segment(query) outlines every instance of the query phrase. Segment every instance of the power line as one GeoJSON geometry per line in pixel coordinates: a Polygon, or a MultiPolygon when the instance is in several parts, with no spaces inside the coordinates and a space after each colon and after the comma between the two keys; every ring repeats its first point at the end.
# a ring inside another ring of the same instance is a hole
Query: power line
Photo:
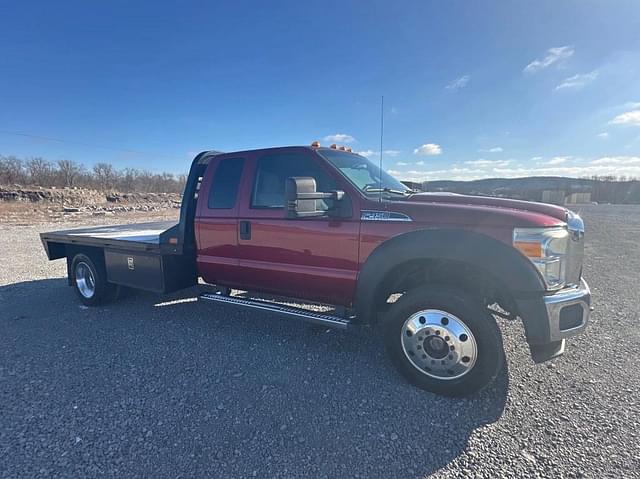
{"type": "Polygon", "coordinates": [[[103,145],[100,145],[77,141],[57,138],[22,132],[0,129],[0,134],[10,135],[23,137],[42,140],[76,145],[94,148],[105,149],[127,153],[150,155],[158,157],[163,157],[169,159],[175,159],[175,157],[153,152],[121,148],[103,145]]]}

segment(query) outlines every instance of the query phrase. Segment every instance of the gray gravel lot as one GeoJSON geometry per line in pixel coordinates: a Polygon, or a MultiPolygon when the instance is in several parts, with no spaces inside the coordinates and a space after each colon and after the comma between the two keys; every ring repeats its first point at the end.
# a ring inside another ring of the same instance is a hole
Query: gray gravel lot
{"type": "Polygon", "coordinates": [[[640,371],[638,366],[640,291],[640,206],[600,206],[583,208],[588,230],[585,273],[594,293],[596,310],[587,333],[568,342],[566,355],[552,363],[536,366],[530,361],[519,323],[502,323],[509,368],[491,389],[472,399],[446,399],[410,387],[390,366],[376,337],[362,333],[323,332],[305,325],[260,313],[238,311],[196,301],[197,289],[166,297],[140,293],[103,308],[86,309],[66,284],[64,261],[47,262],[37,233],[69,225],[0,226],[0,476],[5,477],[124,477],[427,477],[640,477],[640,371]]]}

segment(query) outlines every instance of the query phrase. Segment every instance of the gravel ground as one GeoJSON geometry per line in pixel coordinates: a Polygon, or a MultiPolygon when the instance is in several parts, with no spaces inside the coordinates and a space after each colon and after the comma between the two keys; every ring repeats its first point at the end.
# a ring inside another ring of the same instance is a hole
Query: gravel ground
{"type": "Polygon", "coordinates": [[[391,367],[373,335],[319,331],[304,324],[196,301],[197,289],[164,298],[141,292],[104,308],[90,309],[80,306],[71,288],[66,287],[64,261],[47,262],[36,234],[68,224],[0,225],[0,476],[5,477],[125,477],[427,477],[640,477],[640,372],[638,367],[640,250],[640,207],[594,206],[583,210],[588,229],[585,274],[593,289],[596,309],[587,333],[568,342],[566,354],[552,363],[536,366],[530,361],[519,323],[502,323],[509,368],[490,389],[471,399],[445,399],[410,387],[391,367]]]}

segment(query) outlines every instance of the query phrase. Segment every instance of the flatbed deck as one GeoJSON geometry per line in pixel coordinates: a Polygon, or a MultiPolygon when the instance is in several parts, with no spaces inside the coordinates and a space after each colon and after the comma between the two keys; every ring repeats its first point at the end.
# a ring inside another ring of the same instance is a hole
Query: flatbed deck
{"type": "Polygon", "coordinates": [[[159,250],[163,244],[169,243],[170,231],[178,226],[178,221],[167,221],[140,223],[79,228],[41,233],[42,242],[50,241],[58,243],[105,247],[119,249],[152,251],[159,250]]]}
{"type": "Polygon", "coordinates": [[[71,260],[77,252],[91,255],[94,260],[104,264],[108,281],[112,283],[157,292],[169,292],[191,286],[197,281],[197,274],[194,254],[184,253],[179,244],[179,221],[162,221],[132,224],[88,227],[42,233],[41,238],[49,259],[68,257],[69,278],[71,278],[71,260]]]}

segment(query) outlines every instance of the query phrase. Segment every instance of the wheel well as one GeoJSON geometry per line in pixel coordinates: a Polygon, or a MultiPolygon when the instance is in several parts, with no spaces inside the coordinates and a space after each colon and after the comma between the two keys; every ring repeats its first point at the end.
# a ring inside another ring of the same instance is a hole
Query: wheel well
{"type": "Polygon", "coordinates": [[[490,272],[480,267],[459,261],[430,258],[425,258],[408,261],[400,264],[395,267],[381,280],[376,289],[375,297],[377,302],[375,310],[383,314],[398,297],[414,288],[432,285],[450,287],[476,297],[486,306],[498,304],[502,310],[514,314],[516,310],[515,304],[508,289],[504,283],[490,272]]]}
{"type": "Polygon", "coordinates": [[[66,250],[67,272],[68,283],[71,287],[73,283],[72,279],[73,275],[72,268],[72,264],[74,257],[78,254],[83,254],[87,256],[99,267],[105,268],[104,250],[102,248],[86,246],[67,245],[66,250]]]}

